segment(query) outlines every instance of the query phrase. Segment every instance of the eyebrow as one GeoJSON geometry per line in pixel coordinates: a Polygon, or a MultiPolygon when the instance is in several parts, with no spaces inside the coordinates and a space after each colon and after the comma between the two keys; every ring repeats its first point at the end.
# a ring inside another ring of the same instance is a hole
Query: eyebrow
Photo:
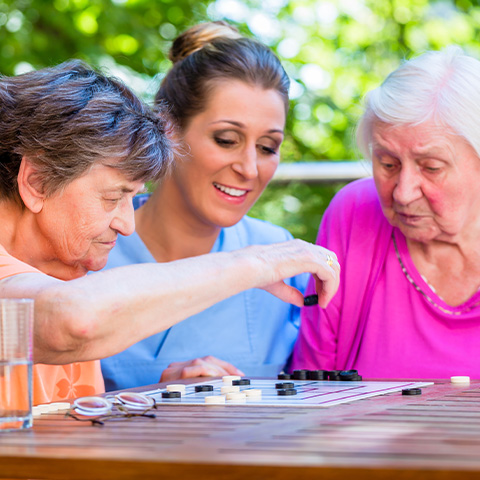
{"type": "MultiPolygon", "coordinates": [[[[420,157],[420,158],[433,156],[438,157],[442,157],[443,152],[446,151],[444,147],[437,145],[432,145],[413,149],[412,152],[415,157],[420,157]]],[[[377,142],[372,142],[372,151],[379,153],[386,153],[393,156],[397,156],[395,152],[386,146],[377,142]]]]}
{"type": "MultiPolygon", "coordinates": [[[[117,192],[126,193],[131,193],[135,191],[136,190],[135,188],[131,188],[124,185],[118,185],[120,186],[108,188],[104,189],[105,193],[117,192]]],[[[146,187],[144,185],[139,191],[138,193],[144,193],[146,187]]]]}
{"type": "MultiPolygon", "coordinates": [[[[212,125],[219,123],[227,123],[231,124],[240,128],[245,128],[246,126],[242,123],[235,121],[226,119],[222,119],[217,121],[211,122],[211,126],[212,125]]],[[[266,132],[268,133],[280,133],[284,136],[284,130],[282,129],[271,129],[266,132]]]]}

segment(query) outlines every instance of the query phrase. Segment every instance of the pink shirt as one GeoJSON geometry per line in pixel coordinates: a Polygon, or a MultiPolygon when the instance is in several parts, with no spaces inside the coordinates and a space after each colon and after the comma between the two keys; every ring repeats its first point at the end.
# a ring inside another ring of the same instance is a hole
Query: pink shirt
{"type": "MultiPolygon", "coordinates": [[[[480,291],[458,308],[449,306],[433,291],[416,270],[409,254],[405,238],[399,230],[390,226],[383,215],[372,178],[348,184],[333,200],[322,221],[317,242],[337,253],[342,269],[341,288],[326,310],[322,311],[317,307],[303,307],[300,333],[294,352],[292,368],[323,369],[358,369],[360,374],[367,378],[447,378],[452,375],[468,375],[475,379],[480,377],[480,291]],[[399,256],[411,279],[423,293],[419,292],[405,274],[395,251],[394,234],[399,256]]],[[[306,295],[313,293],[313,284],[310,280],[306,295]]]]}

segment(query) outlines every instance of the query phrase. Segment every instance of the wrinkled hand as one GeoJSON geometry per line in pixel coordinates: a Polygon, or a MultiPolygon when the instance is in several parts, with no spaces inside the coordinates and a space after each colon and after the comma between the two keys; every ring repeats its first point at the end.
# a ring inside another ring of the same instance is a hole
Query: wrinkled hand
{"type": "Polygon", "coordinates": [[[285,242],[268,245],[247,247],[243,250],[253,252],[264,262],[263,275],[258,279],[261,283],[257,288],[262,288],[286,302],[294,304],[300,307],[303,305],[303,295],[299,290],[284,283],[283,279],[307,272],[312,274],[315,279],[317,293],[319,297],[319,306],[325,308],[338,290],[340,278],[340,266],[335,253],[323,247],[296,239],[285,242]]]}
{"type": "Polygon", "coordinates": [[[244,376],[244,373],[229,363],[212,356],[206,356],[204,357],[182,362],[173,362],[163,371],[160,382],[165,382],[175,380],[199,377],[211,376],[212,377],[228,375],[235,375],[244,376]]]}

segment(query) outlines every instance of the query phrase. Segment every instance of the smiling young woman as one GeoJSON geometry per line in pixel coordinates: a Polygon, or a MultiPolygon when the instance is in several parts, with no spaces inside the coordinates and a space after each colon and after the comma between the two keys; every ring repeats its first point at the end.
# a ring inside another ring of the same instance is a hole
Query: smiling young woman
{"type": "MultiPolygon", "coordinates": [[[[196,248],[203,253],[211,249],[221,229],[234,225],[240,221],[256,201],[272,177],[279,163],[279,149],[282,142],[285,119],[284,105],[279,93],[239,81],[224,81],[219,81],[211,90],[204,110],[193,117],[179,138],[186,156],[179,159],[174,169],[152,196],[166,217],[158,218],[158,208],[155,214],[155,228],[151,217],[148,221],[144,216],[153,214],[151,204],[139,210],[137,231],[144,237],[151,252],[159,261],[176,258],[183,239],[174,234],[170,248],[164,242],[159,242],[159,237],[151,238],[146,233],[153,228],[166,231],[164,235],[173,234],[171,227],[175,223],[187,236],[196,238],[196,248]],[[164,209],[164,202],[168,202],[169,207],[164,209]],[[156,252],[156,247],[161,247],[161,251],[156,252]]],[[[187,248],[192,249],[191,243],[187,248]]]]}
{"type": "MultiPolygon", "coordinates": [[[[175,136],[182,154],[177,156],[175,164],[144,205],[135,212],[136,233],[129,238],[120,238],[110,257],[106,268],[140,262],[163,262],[201,255],[210,252],[228,251],[254,244],[268,244],[290,239],[291,235],[282,228],[245,216],[271,179],[279,163],[288,103],[289,80],[277,57],[265,46],[254,40],[242,37],[237,30],[221,21],[194,26],[178,37],[173,44],[170,55],[173,65],[163,81],[156,98],[157,104],[166,106],[177,126],[175,136]]],[[[298,330],[298,308],[279,301],[267,293],[254,289],[235,296],[212,307],[161,334],[145,340],[114,357],[103,361],[102,368],[108,389],[117,389],[158,382],[163,371],[162,380],[209,375],[220,375],[244,373],[250,375],[276,375],[287,364],[298,330]]],[[[287,284],[304,290],[305,276],[299,276],[286,280],[287,284]]]]}

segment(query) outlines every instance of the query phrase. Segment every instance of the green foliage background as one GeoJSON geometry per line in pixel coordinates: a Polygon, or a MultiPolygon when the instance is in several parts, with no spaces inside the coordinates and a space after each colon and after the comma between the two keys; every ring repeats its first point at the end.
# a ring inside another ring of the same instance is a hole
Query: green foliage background
{"type": "MultiPolygon", "coordinates": [[[[237,25],[244,34],[257,37],[272,47],[282,60],[293,82],[291,109],[288,120],[288,133],[282,152],[283,162],[355,160],[357,156],[352,139],[354,126],[361,112],[361,101],[365,93],[376,85],[404,59],[429,49],[438,49],[453,43],[463,46],[468,53],[480,58],[480,7],[476,1],[462,0],[429,1],[425,0],[213,0],[201,2],[194,0],[0,0],[0,72],[7,76],[58,63],[73,57],[81,58],[122,78],[139,94],[150,101],[164,73],[170,66],[167,55],[171,40],[182,30],[200,21],[223,19],[237,25]]],[[[284,186],[270,185],[251,213],[255,216],[283,225],[296,236],[313,241],[323,212],[331,197],[342,185],[315,186],[296,183],[284,186]]]]}

